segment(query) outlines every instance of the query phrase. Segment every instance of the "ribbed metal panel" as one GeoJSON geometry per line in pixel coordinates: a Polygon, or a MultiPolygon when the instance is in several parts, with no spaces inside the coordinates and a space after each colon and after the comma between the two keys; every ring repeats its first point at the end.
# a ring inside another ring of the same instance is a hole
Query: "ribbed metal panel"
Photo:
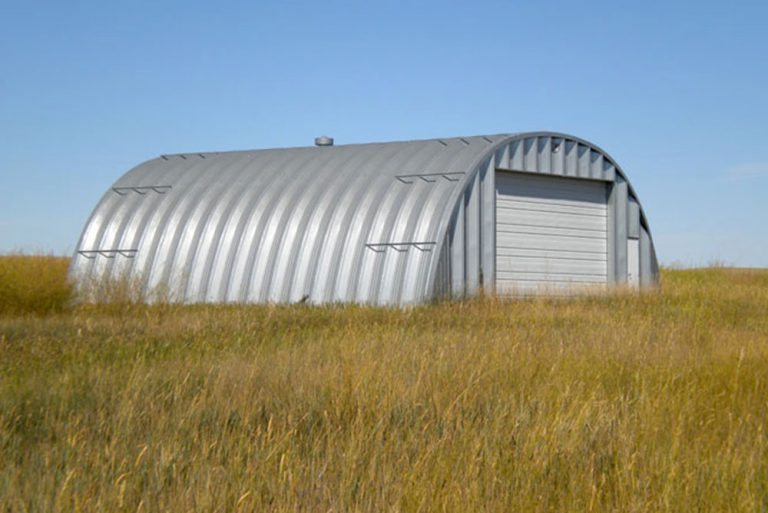
{"type": "MultiPolygon", "coordinates": [[[[604,152],[583,140],[557,133],[531,133],[401,142],[163,156],[144,163],[125,174],[106,192],[85,226],[70,268],[75,279],[125,278],[140,283],[145,293],[160,289],[169,291],[171,299],[188,302],[355,302],[386,305],[414,304],[439,296],[464,297],[495,281],[495,169],[597,180],[611,184],[626,177],[604,152]]],[[[624,215],[623,237],[641,234],[640,252],[641,284],[656,282],[658,270],[646,218],[630,185],[626,185],[632,211],[624,215]]]]}
{"type": "Polygon", "coordinates": [[[425,301],[429,271],[444,242],[438,239],[440,217],[453,197],[451,193],[464,186],[460,178],[504,136],[408,142],[164,156],[142,164],[119,179],[113,187],[172,186],[165,194],[118,194],[111,190],[105,194],[85,227],[77,250],[136,249],[134,257],[90,258],[78,252],[73,259],[72,272],[77,278],[107,276],[141,281],[145,292],[165,286],[175,299],[187,302],[291,302],[295,301],[403,304],[425,301]],[[401,175],[415,175],[416,179],[399,180],[401,175]]]}

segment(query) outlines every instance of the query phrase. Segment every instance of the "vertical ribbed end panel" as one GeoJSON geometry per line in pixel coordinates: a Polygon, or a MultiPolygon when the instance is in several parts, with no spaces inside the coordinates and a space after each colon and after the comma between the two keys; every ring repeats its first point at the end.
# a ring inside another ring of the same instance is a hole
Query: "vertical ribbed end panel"
{"type": "Polygon", "coordinates": [[[525,168],[524,159],[525,149],[525,140],[521,139],[514,139],[509,144],[510,159],[508,161],[508,169],[513,169],[524,170],[525,168]]]}
{"type": "Polygon", "coordinates": [[[551,173],[560,176],[566,176],[566,150],[563,138],[557,137],[553,137],[551,140],[550,150],[551,160],[551,173]]]}
{"type": "Polygon", "coordinates": [[[577,167],[575,176],[583,178],[590,178],[591,164],[591,149],[586,145],[579,143],[577,146],[577,167]]]}
{"type": "Polygon", "coordinates": [[[497,150],[496,155],[497,168],[501,170],[518,171],[610,181],[615,179],[615,166],[600,151],[585,143],[563,136],[536,135],[538,136],[523,136],[510,142],[497,150]]]}

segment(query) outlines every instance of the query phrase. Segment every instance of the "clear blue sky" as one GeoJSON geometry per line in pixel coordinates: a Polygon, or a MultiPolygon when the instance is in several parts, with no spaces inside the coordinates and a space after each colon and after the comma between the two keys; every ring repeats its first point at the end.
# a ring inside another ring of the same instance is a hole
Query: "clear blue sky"
{"type": "Polygon", "coordinates": [[[647,212],[662,264],[703,265],[717,261],[736,265],[768,267],[768,1],[567,2],[335,1],[290,2],[56,1],[0,1],[0,252],[17,250],[71,253],[90,211],[110,184],[135,164],[163,153],[309,145],[315,136],[326,133],[345,143],[541,130],[563,131],[591,140],[609,152],[628,173],[647,212]]]}

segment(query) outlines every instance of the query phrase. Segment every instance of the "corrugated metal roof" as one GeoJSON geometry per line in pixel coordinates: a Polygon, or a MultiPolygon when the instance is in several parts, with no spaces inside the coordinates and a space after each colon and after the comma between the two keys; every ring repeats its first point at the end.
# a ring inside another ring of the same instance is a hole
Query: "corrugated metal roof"
{"type": "Polygon", "coordinates": [[[433,140],[162,156],[139,165],[119,179],[101,200],[84,229],[71,269],[77,277],[124,277],[141,282],[144,292],[166,286],[176,299],[188,302],[358,302],[380,304],[402,304],[423,301],[428,290],[427,277],[439,250],[439,227],[466,174],[506,136],[483,136],[433,140]]]}

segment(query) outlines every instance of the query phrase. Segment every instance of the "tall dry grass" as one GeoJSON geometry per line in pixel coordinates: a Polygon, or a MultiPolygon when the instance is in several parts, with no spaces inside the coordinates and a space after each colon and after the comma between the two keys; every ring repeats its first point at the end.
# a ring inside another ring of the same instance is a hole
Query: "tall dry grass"
{"type": "Polygon", "coordinates": [[[81,306],[42,317],[0,316],[0,511],[766,511],[768,501],[768,271],[710,270],[664,272],[662,290],[644,294],[624,293],[562,301],[539,299],[511,302],[484,299],[399,310],[354,307],[156,306],[81,306]]]}
{"type": "Polygon", "coordinates": [[[0,255],[0,315],[19,314],[25,313],[44,314],[65,309],[72,295],[72,288],[67,279],[67,270],[70,258],[53,256],[14,254],[12,255],[0,255]]]}

